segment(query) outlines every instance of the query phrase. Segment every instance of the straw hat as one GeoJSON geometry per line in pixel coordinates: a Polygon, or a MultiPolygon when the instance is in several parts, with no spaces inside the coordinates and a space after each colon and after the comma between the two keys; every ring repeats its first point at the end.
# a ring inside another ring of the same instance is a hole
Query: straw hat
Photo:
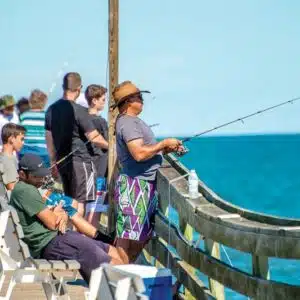
{"type": "Polygon", "coordinates": [[[13,96],[9,95],[5,95],[0,98],[0,110],[2,110],[8,107],[15,105],[15,100],[13,96]]]}
{"type": "Polygon", "coordinates": [[[125,101],[129,99],[133,96],[138,95],[142,93],[150,93],[149,91],[145,90],[141,90],[134,85],[131,81],[125,81],[116,86],[112,93],[115,103],[110,107],[114,108],[118,106],[125,101]]]}

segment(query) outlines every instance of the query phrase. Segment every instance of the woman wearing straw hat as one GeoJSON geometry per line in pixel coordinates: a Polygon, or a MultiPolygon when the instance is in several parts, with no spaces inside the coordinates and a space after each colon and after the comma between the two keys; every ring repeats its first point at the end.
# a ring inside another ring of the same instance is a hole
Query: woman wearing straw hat
{"type": "Polygon", "coordinates": [[[116,234],[117,234],[116,245],[119,249],[125,263],[129,263],[134,262],[148,240],[151,238],[153,226],[153,218],[157,206],[156,185],[156,173],[162,162],[162,153],[166,153],[180,150],[182,146],[180,141],[174,138],[168,138],[161,141],[157,142],[152,131],[149,126],[138,117],[143,108],[143,100],[142,93],[150,93],[147,91],[140,91],[131,81],[125,81],[117,86],[113,92],[115,103],[112,108],[118,107],[120,113],[116,122],[116,143],[118,159],[121,165],[121,171],[116,183],[115,192],[115,199],[117,203],[117,211],[116,234]]]}

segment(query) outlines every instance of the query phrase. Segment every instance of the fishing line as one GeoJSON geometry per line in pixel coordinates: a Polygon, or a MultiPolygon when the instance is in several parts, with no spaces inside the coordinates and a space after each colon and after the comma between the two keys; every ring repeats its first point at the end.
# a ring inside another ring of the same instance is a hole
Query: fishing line
{"type": "MultiPolygon", "coordinates": [[[[201,132],[194,135],[193,136],[182,139],[182,143],[185,143],[192,140],[193,139],[205,134],[216,130],[225,127],[234,123],[240,122],[244,123],[243,121],[256,115],[258,115],[270,110],[280,107],[287,104],[292,104],[297,101],[300,100],[300,97],[296,97],[287,101],[281,102],[275,105],[264,108],[257,111],[244,116],[233,120],[214,127],[210,129],[201,132]]],[[[64,157],[62,158],[50,167],[50,169],[60,164],[77,151],[82,147],[80,146],[79,146],[64,157]]],[[[183,151],[177,152],[176,153],[177,156],[181,156],[187,153],[188,149],[184,147],[183,151]]],[[[88,140],[81,146],[85,146],[89,143],[94,139],[100,135],[101,134],[98,134],[90,140],[88,140]]],[[[155,123],[149,126],[152,127],[160,125],[159,123],[155,123]]]]}
{"type": "MultiPolygon", "coordinates": [[[[52,170],[51,169],[60,165],[60,167],[61,168],[68,164],[71,161],[69,161],[62,165],[59,164],[63,163],[63,162],[77,151],[81,149],[81,147],[84,147],[94,139],[99,136],[101,135],[99,134],[98,134],[90,140],[87,140],[84,144],[79,146],[62,158],[49,167],[49,170],[52,170]]],[[[68,62],[69,61],[65,61],[62,68],[58,71],[55,81],[52,84],[49,90],[48,97],[49,97],[56,87],[57,84],[56,83],[61,76],[62,74],[63,69],[69,65],[68,62]]],[[[105,79],[106,85],[108,88],[109,68],[109,52],[110,50],[108,45],[107,50],[107,55],[105,73],[105,79]]],[[[109,31],[108,38],[108,44],[109,46],[110,37],[110,33],[109,31]]],[[[107,21],[109,25],[109,17],[107,21]]]]}
{"type": "Polygon", "coordinates": [[[160,123],[156,123],[148,126],[151,128],[156,127],[160,125],[160,123]]]}
{"type": "MultiPolygon", "coordinates": [[[[84,143],[84,144],[79,146],[73,150],[65,156],[59,160],[48,169],[50,170],[54,167],[60,164],[77,151],[81,149],[81,147],[88,145],[90,143],[96,138],[100,136],[101,136],[101,134],[97,134],[97,135],[92,138],[93,139],[88,140],[85,142],[84,143]]],[[[152,127],[159,126],[159,123],[156,123],[151,125],[148,127],[152,127]]],[[[63,165],[61,166],[59,167],[61,167],[65,166],[63,165]]]]}
{"type": "Polygon", "coordinates": [[[57,73],[56,77],[52,83],[49,89],[48,94],[48,99],[54,91],[57,85],[57,81],[60,79],[63,74],[64,69],[69,65],[68,61],[65,61],[63,64],[63,65],[57,73]]]}
{"type": "Polygon", "coordinates": [[[265,112],[276,108],[287,104],[292,104],[297,101],[300,100],[300,97],[296,97],[287,101],[282,102],[272,106],[259,110],[255,112],[242,117],[236,119],[217,126],[212,128],[196,134],[190,137],[185,138],[182,140],[182,144],[183,143],[187,142],[195,138],[205,134],[216,130],[229,125],[237,122],[241,122],[244,123],[243,120],[247,119],[253,116],[261,114],[265,112]]]}

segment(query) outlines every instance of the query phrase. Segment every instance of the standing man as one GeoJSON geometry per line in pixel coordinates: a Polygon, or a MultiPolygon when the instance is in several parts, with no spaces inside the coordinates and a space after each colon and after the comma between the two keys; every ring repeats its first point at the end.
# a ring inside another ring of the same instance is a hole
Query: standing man
{"type": "Polygon", "coordinates": [[[18,101],[16,105],[18,113],[19,118],[20,116],[20,115],[30,109],[29,102],[28,98],[24,97],[21,97],[18,101]]]}
{"type": "Polygon", "coordinates": [[[57,170],[61,177],[65,194],[73,198],[78,200],[78,212],[84,217],[85,203],[88,201],[96,201],[96,174],[93,162],[87,146],[89,141],[104,149],[108,147],[108,143],[95,128],[88,114],[88,110],[80,105],[76,104],[76,100],[79,96],[82,88],[82,83],[80,75],[75,72],[70,72],[65,75],[63,81],[63,97],[50,106],[46,113],[46,120],[45,125],[47,146],[51,162],[53,166],[53,175],[57,177],[57,170]],[[66,157],[68,157],[57,165],[56,162],[66,157]],[[74,151],[72,155],[69,154],[74,151]]]}
{"type": "MultiPolygon", "coordinates": [[[[87,100],[89,107],[88,111],[92,121],[95,127],[102,135],[107,142],[108,140],[108,126],[107,122],[100,114],[103,110],[105,106],[107,89],[99,85],[93,84],[88,86],[85,92],[85,96],[87,100]]],[[[90,149],[94,159],[97,170],[97,176],[103,178],[107,176],[108,158],[108,153],[107,149],[102,149],[94,145],[90,145],[90,149]]]]}
{"type": "MultiPolygon", "coordinates": [[[[102,149],[94,145],[89,145],[91,155],[93,159],[94,164],[96,168],[97,176],[97,201],[89,203],[86,208],[87,220],[95,226],[99,223],[100,217],[100,213],[103,212],[103,205],[106,189],[106,182],[108,162],[108,153],[107,149],[102,149]]],[[[101,134],[107,142],[108,140],[108,128],[107,121],[98,114],[104,109],[106,100],[106,95],[107,89],[102,86],[94,84],[90,84],[86,89],[85,93],[85,97],[90,108],[88,109],[90,117],[95,127],[101,134]]]]}
{"type": "Polygon", "coordinates": [[[49,155],[47,149],[45,135],[45,107],[47,103],[48,98],[46,94],[42,91],[38,89],[34,89],[31,93],[29,100],[30,110],[23,112],[20,116],[20,124],[25,127],[26,131],[25,138],[25,143],[19,155],[20,159],[25,153],[32,153],[37,155],[41,157],[46,167],[50,167],[49,155]]]}
{"type": "Polygon", "coordinates": [[[117,222],[116,226],[117,238],[116,245],[119,249],[125,263],[133,263],[150,237],[153,229],[153,218],[157,207],[156,184],[156,174],[158,169],[162,163],[162,153],[166,153],[174,151],[181,150],[182,145],[179,140],[172,138],[168,138],[161,141],[157,142],[150,127],[138,117],[143,109],[143,100],[142,93],[149,91],[140,91],[131,81],[125,81],[117,86],[113,92],[115,103],[114,107],[118,107],[120,114],[117,119],[116,124],[116,133],[117,153],[121,168],[120,174],[115,186],[115,199],[117,202],[117,222]]]}

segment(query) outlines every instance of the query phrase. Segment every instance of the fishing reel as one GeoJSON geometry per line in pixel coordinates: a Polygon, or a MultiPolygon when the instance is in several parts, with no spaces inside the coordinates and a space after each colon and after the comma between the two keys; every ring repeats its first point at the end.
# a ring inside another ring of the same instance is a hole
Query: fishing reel
{"type": "Polygon", "coordinates": [[[175,151],[174,153],[177,157],[181,157],[190,151],[189,150],[187,147],[186,147],[182,145],[180,150],[175,151]]]}
{"type": "Polygon", "coordinates": [[[43,183],[41,187],[42,189],[46,189],[52,191],[52,192],[63,193],[63,190],[61,184],[55,180],[55,178],[51,175],[47,175],[49,176],[44,177],[43,183]]]}
{"type": "Polygon", "coordinates": [[[49,175],[44,177],[42,187],[40,188],[45,189],[53,190],[55,183],[55,181],[52,175],[49,175]]]}

